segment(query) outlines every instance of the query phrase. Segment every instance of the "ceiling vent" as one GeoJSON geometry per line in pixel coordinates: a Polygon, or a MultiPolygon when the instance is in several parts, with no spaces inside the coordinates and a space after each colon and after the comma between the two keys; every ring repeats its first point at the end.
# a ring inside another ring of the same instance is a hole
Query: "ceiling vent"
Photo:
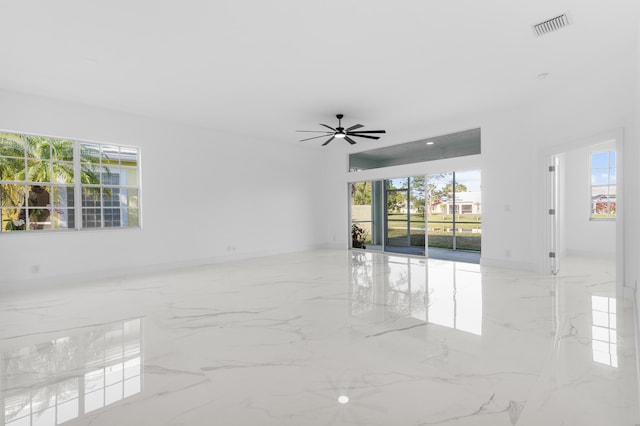
{"type": "Polygon", "coordinates": [[[534,32],[537,37],[541,37],[542,36],[561,29],[567,26],[571,23],[570,18],[568,13],[565,13],[555,17],[539,23],[532,26],[534,32]]]}

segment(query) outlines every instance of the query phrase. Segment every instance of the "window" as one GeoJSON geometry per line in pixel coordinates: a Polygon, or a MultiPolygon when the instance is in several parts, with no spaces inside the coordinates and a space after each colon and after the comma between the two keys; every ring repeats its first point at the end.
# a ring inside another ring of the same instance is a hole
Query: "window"
{"type": "Polygon", "coordinates": [[[72,140],[13,133],[0,133],[0,224],[2,233],[20,231],[139,227],[139,148],[76,141],[72,140]]]}
{"type": "Polygon", "coordinates": [[[616,215],[616,151],[604,151],[602,152],[593,152],[591,155],[591,220],[615,219],[616,215]]]}
{"type": "Polygon", "coordinates": [[[80,142],[80,162],[82,175],[91,179],[83,179],[81,186],[82,192],[82,224],[86,228],[137,227],[139,223],[138,216],[139,205],[138,172],[138,152],[136,148],[80,142]]]}

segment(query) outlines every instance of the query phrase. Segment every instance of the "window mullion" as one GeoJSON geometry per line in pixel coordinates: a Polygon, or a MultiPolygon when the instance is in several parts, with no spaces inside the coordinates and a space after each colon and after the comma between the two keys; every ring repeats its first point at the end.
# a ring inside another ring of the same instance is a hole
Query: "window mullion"
{"type": "MultiPolygon", "coordinates": [[[[105,200],[104,193],[105,189],[103,185],[101,183],[100,188],[100,193],[99,191],[100,196],[99,203],[101,215],[100,213],[101,223],[100,229],[105,228],[105,213],[104,198],[105,200]]],[[[102,170],[102,166],[101,169],[100,176],[101,182],[103,178],[102,170]]]]}
{"type": "Polygon", "coordinates": [[[81,180],[82,176],[82,172],[80,154],[80,145],[79,141],[74,141],[73,155],[74,171],[74,205],[75,227],[76,231],[81,229],[85,226],[82,222],[82,184],[81,180]]]}

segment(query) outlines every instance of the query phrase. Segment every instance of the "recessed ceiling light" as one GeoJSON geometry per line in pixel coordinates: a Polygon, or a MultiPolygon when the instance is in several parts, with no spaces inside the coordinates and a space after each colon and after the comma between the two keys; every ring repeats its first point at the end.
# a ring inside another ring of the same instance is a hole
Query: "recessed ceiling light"
{"type": "Polygon", "coordinates": [[[427,140],[426,145],[433,145],[436,143],[433,141],[428,141],[427,140]]]}
{"type": "Polygon", "coordinates": [[[341,404],[347,404],[349,401],[349,397],[345,395],[342,395],[338,397],[338,402],[341,404]]]}

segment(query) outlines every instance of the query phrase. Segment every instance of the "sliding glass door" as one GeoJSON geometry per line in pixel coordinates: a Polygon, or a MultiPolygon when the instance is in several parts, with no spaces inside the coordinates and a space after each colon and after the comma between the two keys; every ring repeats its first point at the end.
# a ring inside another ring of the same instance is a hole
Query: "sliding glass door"
{"type": "Polygon", "coordinates": [[[385,226],[385,251],[419,255],[425,255],[425,176],[416,176],[403,178],[385,180],[386,215],[385,226]]]}
{"type": "Polygon", "coordinates": [[[481,243],[481,208],[480,173],[479,169],[470,171],[450,172],[429,175],[427,184],[428,198],[428,248],[474,251],[480,251],[481,243]]]}
{"type": "Polygon", "coordinates": [[[426,218],[425,203],[425,184],[426,180],[425,176],[415,176],[409,178],[410,216],[410,224],[409,228],[410,238],[410,246],[421,251],[419,254],[425,255],[426,218]]]}
{"type": "Polygon", "coordinates": [[[400,179],[391,179],[385,181],[386,195],[386,233],[385,244],[386,248],[399,247],[409,247],[410,223],[408,185],[408,178],[402,178],[400,179]]]}
{"type": "Polygon", "coordinates": [[[424,176],[415,176],[382,180],[356,182],[350,184],[351,207],[351,247],[365,249],[425,256],[427,240],[429,248],[479,252],[481,245],[481,213],[480,170],[441,173],[424,176]]]}
{"type": "Polygon", "coordinates": [[[452,193],[453,183],[453,173],[429,174],[428,181],[428,246],[433,248],[454,249],[453,219],[453,211],[452,213],[453,202],[450,202],[452,193]]]}
{"type": "Polygon", "coordinates": [[[351,247],[372,250],[382,250],[382,222],[381,218],[382,214],[381,210],[383,194],[382,185],[382,181],[364,181],[351,184],[351,247]]]}
{"type": "Polygon", "coordinates": [[[459,250],[474,251],[479,252],[481,249],[481,219],[482,213],[480,181],[481,182],[480,170],[472,170],[470,171],[464,171],[454,172],[454,176],[456,195],[457,199],[456,203],[454,232],[455,238],[455,249],[459,250]]]}

